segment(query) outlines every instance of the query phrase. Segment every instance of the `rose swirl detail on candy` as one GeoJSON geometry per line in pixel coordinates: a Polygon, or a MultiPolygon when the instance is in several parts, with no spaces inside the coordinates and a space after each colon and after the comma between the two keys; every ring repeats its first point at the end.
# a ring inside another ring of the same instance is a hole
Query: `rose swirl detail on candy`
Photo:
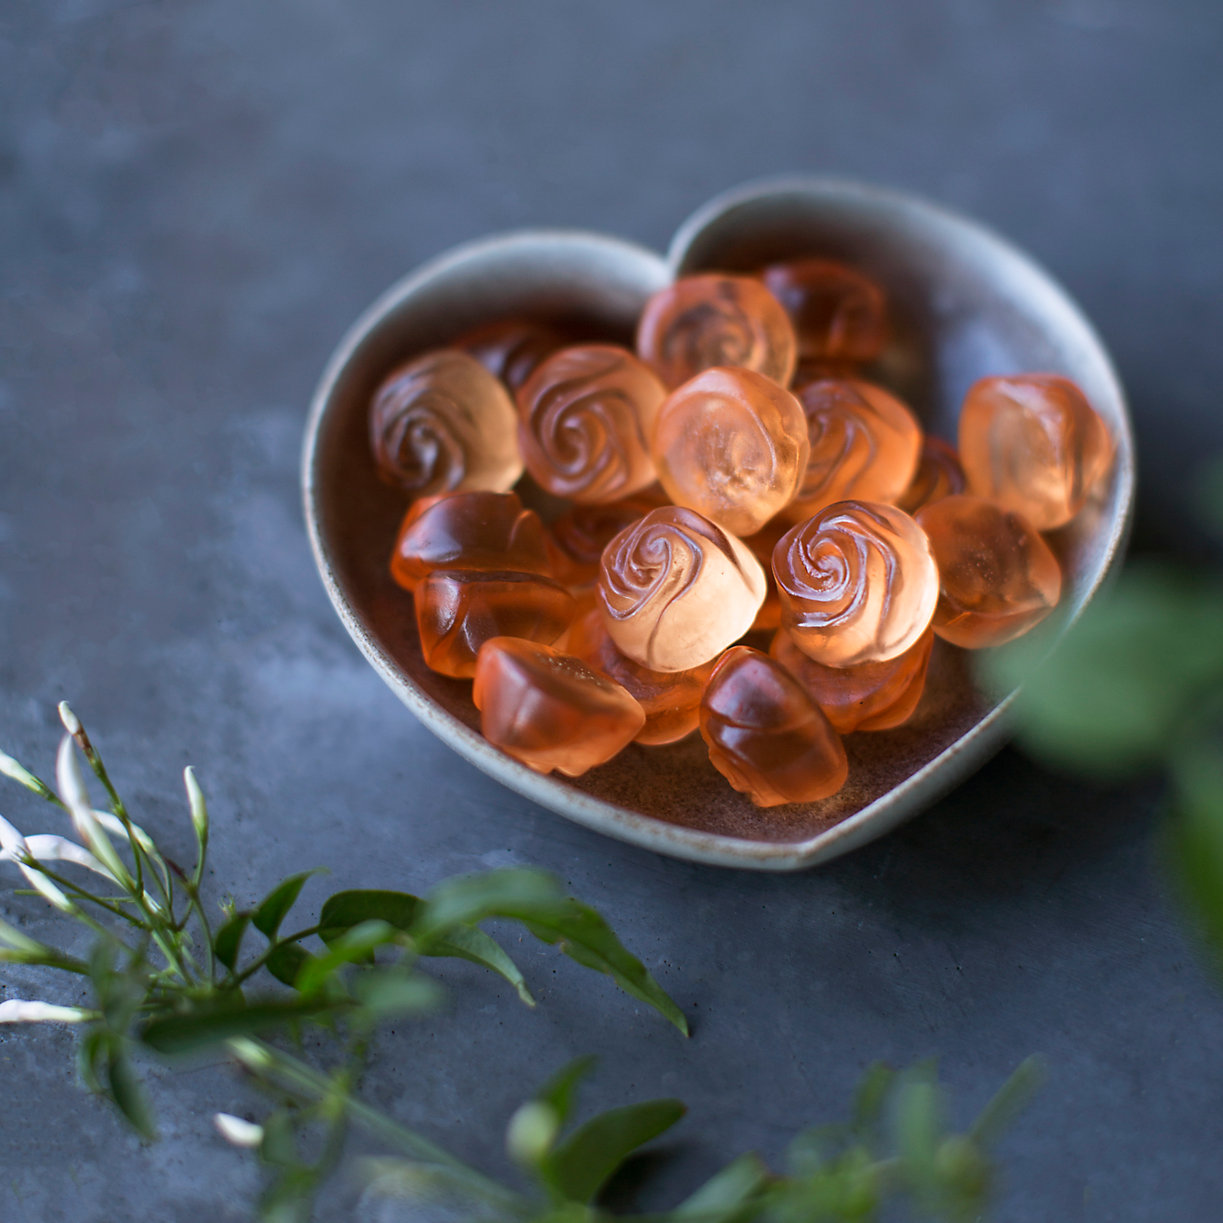
{"type": "Polygon", "coordinates": [[[913,519],[893,506],[863,501],[838,501],[784,534],[774,550],[773,567],[781,603],[782,624],[806,655],[828,666],[843,667],[895,658],[914,645],[929,625],[938,599],[939,576],[927,536],[913,519]]]}
{"type": "Polygon", "coordinates": [[[369,420],[371,447],[381,478],[415,497],[469,490],[508,491],[523,472],[517,441],[517,417],[506,389],[472,355],[456,350],[436,350],[397,367],[379,386],[371,403],[369,420]]]}
{"type": "Polygon", "coordinates": [[[527,469],[538,483],[552,494],[588,504],[617,501],[646,487],[656,478],[648,447],[656,411],[667,393],[655,374],[634,355],[615,345],[589,345],[569,347],[551,355],[538,367],[518,393],[520,446],[527,469]]]}
{"type": "Polygon", "coordinates": [[[748,630],[764,599],[766,586],[763,570],[747,546],[695,512],[679,507],[662,507],[623,530],[609,543],[601,562],[597,593],[610,637],[622,654],[655,671],[685,671],[709,661],[748,630]]]}

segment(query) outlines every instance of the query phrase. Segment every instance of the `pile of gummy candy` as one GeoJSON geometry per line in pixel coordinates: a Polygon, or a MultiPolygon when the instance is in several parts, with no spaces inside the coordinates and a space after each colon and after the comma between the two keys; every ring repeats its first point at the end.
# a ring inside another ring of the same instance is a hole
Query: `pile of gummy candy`
{"type": "Polygon", "coordinates": [[[578,343],[548,322],[503,319],[393,369],[370,403],[370,437],[379,474],[411,498],[389,562],[394,580],[412,594],[424,661],[442,675],[473,680],[485,738],[534,770],[578,776],[629,746],[669,744],[699,729],[715,768],[760,807],[824,799],[843,787],[849,771],[841,735],[897,727],[914,713],[924,688],[934,636],[969,650],[998,644],[1026,632],[1057,604],[1063,583],[1059,563],[1042,535],[1077,515],[1111,466],[1113,445],[1107,428],[1074,382],[1047,372],[982,379],[969,389],[959,417],[958,451],[924,431],[898,397],[860,375],[889,343],[888,308],[883,290],[858,270],[824,258],[766,266],[758,275],[703,274],[682,278],[650,298],[636,328],[636,351],[609,343],[578,343]],[[512,491],[526,472],[538,487],[569,504],[547,524],[512,491]],[[738,642],[752,634],[773,634],[767,652],[738,642]]]}

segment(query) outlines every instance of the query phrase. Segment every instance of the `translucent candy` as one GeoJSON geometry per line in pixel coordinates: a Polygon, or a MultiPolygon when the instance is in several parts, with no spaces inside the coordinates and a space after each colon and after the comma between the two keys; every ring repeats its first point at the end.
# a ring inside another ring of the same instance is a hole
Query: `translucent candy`
{"type": "Polygon", "coordinates": [[[551,575],[551,563],[545,527],[535,512],[524,508],[515,493],[472,492],[445,494],[416,501],[404,517],[391,558],[391,574],[396,582],[411,592],[430,572],[438,569],[505,570],[551,575]]]}
{"type": "Polygon", "coordinates": [[[517,415],[506,388],[470,354],[449,349],[430,352],[396,368],[380,385],[370,405],[370,437],[375,460],[382,479],[417,497],[452,491],[485,490],[508,491],[524,471],[517,440],[517,415]]]}
{"type": "Polygon", "coordinates": [[[415,591],[416,618],[424,661],[431,669],[454,678],[470,678],[475,672],[477,654],[486,640],[500,636],[520,638],[548,645],[558,640],[567,629],[575,613],[575,600],[568,590],[548,577],[529,573],[438,570],[425,577],[415,591]]]}
{"type": "Polygon", "coordinates": [[[572,505],[550,524],[550,541],[555,576],[570,586],[580,586],[592,583],[597,579],[601,556],[606,546],[616,534],[654,509],[669,503],[661,489],[655,485],[630,498],[605,505],[572,505]]]}
{"type": "Polygon", "coordinates": [[[905,512],[914,515],[922,508],[944,497],[964,492],[966,485],[966,479],[955,449],[942,439],[929,435],[924,438],[917,471],[909,486],[897,503],[905,512]]]}
{"type": "Polygon", "coordinates": [[[939,577],[928,539],[914,520],[895,507],[871,502],[847,501],[835,503],[783,535],[773,554],[773,567],[782,608],[782,624],[805,654],[826,666],[843,667],[892,659],[912,648],[929,626],[939,594],[939,577]]]}
{"type": "Polygon", "coordinates": [[[596,670],[622,685],[640,704],[645,714],[645,724],[635,737],[637,742],[646,745],[661,745],[679,740],[697,729],[699,705],[704,688],[714,667],[713,661],[691,670],[666,672],[654,671],[640,665],[620,652],[610,637],[600,608],[596,607],[574,623],[566,642],[566,651],[580,658],[596,670]]]}
{"type": "Polygon", "coordinates": [[[747,794],[757,806],[766,807],[787,803],[818,801],[839,791],[848,777],[848,765],[844,747],[828,720],[801,685],[774,659],[750,647],[735,646],[721,658],[706,689],[700,708],[700,732],[708,747],[711,761],[736,790],[747,794]]]}
{"type": "Polygon", "coordinates": [[[1112,441],[1106,427],[1074,382],[1052,373],[985,378],[971,387],[962,406],[959,428],[959,452],[970,491],[1023,515],[1038,530],[1051,530],[1071,520],[1081,509],[1095,484],[1104,476],[1112,460],[1112,441]]]}
{"type": "Polygon", "coordinates": [[[785,309],[794,326],[800,358],[815,361],[860,363],[873,360],[880,353],[888,338],[885,295],[872,280],[847,265],[829,260],[812,258],[770,265],[762,272],[764,283],[785,309]]]}
{"type": "Polygon", "coordinates": [[[513,392],[524,384],[538,365],[550,354],[569,342],[562,333],[549,325],[532,320],[511,318],[494,322],[467,333],[454,342],[454,346],[471,354],[513,392]]]}
{"type": "Polygon", "coordinates": [[[808,384],[795,392],[806,416],[810,454],[798,495],[783,512],[791,521],[800,521],[836,500],[854,499],[893,503],[904,493],[916,472],[922,444],[922,428],[907,407],[887,391],[866,381],[825,379],[808,384]]]}
{"type": "Polygon", "coordinates": [[[651,369],[627,350],[613,345],[582,345],[560,349],[542,362],[518,393],[520,447],[527,469],[535,480],[550,493],[588,504],[618,501],[654,483],[655,475],[649,444],[658,408],[667,393],[651,369]]]}
{"type": "Polygon", "coordinates": [[[662,486],[675,503],[692,509],[739,536],[752,535],[794,498],[808,464],[809,448],[805,415],[796,397],[772,380],[746,369],[713,368],[701,373],[670,394],[659,410],[653,441],[654,459],[662,486]]]}
{"type": "Polygon", "coordinates": [[[1056,606],[1061,594],[1061,569],[1047,543],[1021,515],[974,496],[956,495],[942,499],[919,512],[917,520],[929,537],[940,573],[940,594],[934,617],[934,632],[954,644],[971,649],[1001,644],[1027,632],[1056,606]]]}
{"type": "Polygon", "coordinates": [[[770,646],[770,654],[795,677],[825,714],[836,731],[841,734],[889,729],[903,724],[915,711],[923,692],[934,639],[934,630],[928,629],[913,647],[893,659],[847,667],[829,667],[816,662],[803,653],[785,630],[777,632],[770,646]]]}
{"type": "Polygon", "coordinates": [[[777,516],[756,533],[742,540],[761,564],[765,574],[766,586],[765,599],[752,625],[752,630],[770,631],[778,628],[780,624],[780,604],[771,565],[773,549],[790,524],[777,516]]]}
{"type": "Polygon", "coordinates": [[[677,506],[657,509],[616,535],[603,554],[597,590],[610,636],[621,652],[653,671],[685,671],[708,662],[749,629],[765,597],[765,579],[760,564],[742,542],[694,512],[677,506]]]}
{"type": "Polygon", "coordinates": [[[745,367],[787,385],[792,374],[796,355],[795,335],[788,316],[771,293],[756,278],[718,274],[704,274],[683,278],[654,294],[647,303],[640,320],[637,335],[637,353],[654,367],[668,388],[675,388],[702,371],[717,366],[745,367]]]}
{"type": "Polygon", "coordinates": [[[634,738],[645,723],[645,714],[631,695],[620,685],[591,669],[584,662],[543,645],[510,638],[496,638],[485,643],[479,654],[473,690],[474,703],[481,712],[481,731],[487,740],[541,774],[555,770],[576,777],[612,758],[634,738]]]}

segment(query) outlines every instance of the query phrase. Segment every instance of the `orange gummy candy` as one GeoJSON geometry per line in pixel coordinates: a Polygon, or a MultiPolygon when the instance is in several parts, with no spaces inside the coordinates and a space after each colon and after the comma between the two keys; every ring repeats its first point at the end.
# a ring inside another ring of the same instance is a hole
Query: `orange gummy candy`
{"type": "Polygon", "coordinates": [[[770,265],[762,273],[765,285],[787,312],[795,329],[800,359],[830,363],[860,363],[873,360],[883,348],[888,336],[885,296],[872,280],[845,264],[825,259],[810,258],[770,265]]]}
{"type": "Polygon", "coordinates": [[[514,391],[524,384],[538,365],[550,354],[568,342],[562,333],[547,324],[527,319],[510,318],[493,322],[466,333],[454,342],[454,347],[460,348],[474,356],[482,365],[514,391]]]}
{"type": "Polygon", "coordinates": [[[423,579],[415,591],[415,607],[421,647],[426,664],[433,670],[455,678],[468,678],[475,674],[477,654],[485,641],[498,636],[521,638],[548,645],[558,640],[570,625],[575,609],[575,600],[568,590],[552,579],[539,574],[507,572],[472,572],[460,570],[436,570],[423,579]]]}
{"type": "Polygon", "coordinates": [[[874,502],[844,501],[835,503],[784,534],[773,553],[773,567],[782,608],[782,623],[804,654],[829,667],[846,667],[895,658],[915,645],[930,623],[939,594],[939,576],[927,536],[913,519],[895,507],[874,502]]]}
{"type": "Polygon", "coordinates": [[[909,486],[897,503],[905,512],[914,515],[922,508],[944,497],[964,492],[966,479],[956,451],[951,445],[939,438],[927,435],[924,440],[917,470],[909,486]]]}
{"type": "Polygon", "coordinates": [[[637,492],[656,481],[649,442],[658,408],[667,392],[649,367],[626,349],[604,343],[561,348],[542,362],[518,393],[520,447],[528,472],[546,491],[584,503],[611,503],[637,492]]]}
{"type": "Polygon", "coordinates": [[[606,546],[616,534],[654,509],[669,503],[659,487],[655,485],[630,498],[604,505],[572,505],[550,524],[550,543],[555,575],[570,586],[582,586],[593,582],[597,579],[601,557],[606,546]]]}
{"type": "Polygon", "coordinates": [[[796,357],[795,333],[786,312],[759,280],[744,276],[705,274],[686,277],[655,293],[645,306],[637,331],[637,352],[654,367],[668,388],[675,388],[702,371],[717,366],[746,367],[785,385],[792,375],[796,357]]]}
{"type": "Polygon", "coordinates": [[[837,733],[886,730],[901,725],[914,713],[923,692],[934,639],[934,630],[928,629],[910,649],[893,659],[847,667],[829,667],[816,662],[801,651],[784,628],[773,637],[769,653],[795,677],[825,714],[837,733]]]}
{"type": "Polygon", "coordinates": [[[391,559],[391,575],[396,582],[411,592],[429,573],[437,569],[506,570],[551,575],[551,563],[545,528],[536,512],[524,508],[516,493],[469,492],[438,495],[416,501],[403,519],[391,559]]]}
{"type": "Polygon", "coordinates": [[[1093,488],[1107,471],[1112,459],[1112,440],[1104,423],[1072,380],[1051,373],[984,378],[971,387],[962,406],[959,427],[959,452],[970,490],[1024,516],[1038,530],[1049,530],[1067,523],[1081,510],[1093,488]]]}
{"type": "Polygon", "coordinates": [[[634,738],[646,720],[640,705],[622,686],[595,671],[579,659],[538,643],[502,637],[489,640],[480,648],[472,697],[481,714],[481,730],[486,740],[541,774],[555,770],[576,777],[612,758],[634,738]]]}
{"type": "Polygon", "coordinates": [[[1021,515],[975,496],[957,495],[942,499],[920,511],[917,520],[929,537],[940,575],[940,594],[934,617],[934,632],[953,644],[972,649],[997,645],[1022,635],[1046,616],[1060,599],[1062,579],[1058,561],[1045,541],[1021,515]]]}
{"type": "Polygon", "coordinates": [[[801,521],[831,502],[848,499],[895,502],[908,487],[918,466],[923,431],[909,408],[881,387],[856,379],[824,379],[806,385],[795,392],[805,414],[811,452],[797,497],[783,512],[793,521],[801,521]]]}
{"type": "Polygon", "coordinates": [[[723,654],[706,689],[700,705],[700,732],[708,747],[711,761],[736,790],[747,794],[757,806],[766,807],[787,803],[816,801],[833,795],[844,785],[849,771],[844,747],[827,718],[804,689],[777,661],[757,650],[738,645],[723,654]]]}
{"type": "Polygon", "coordinates": [[[431,351],[396,368],[381,384],[373,397],[370,413],[370,439],[381,478],[416,497],[452,491],[483,490],[508,491],[524,471],[517,440],[517,415],[506,388],[470,354],[454,349],[431,351]]]}
{"type": "Polygon", "coordinates": [[[597,590],[609,633],[620,652],[653,671],[686,671],[708,662],[749,629],[765,597],[765,578],[759,562],[742,542],[691,510],[670,506],[657,509],[619,533],[608,545],[602,558],[597,590]]]}
{"type": "Polygon", "coordinates": [[[653,441],[654,460],[663,487],[675,503],[691,508],[738,536],[752,535],[793,499],[807,467],[810,448],[803,409],[794,395],[772,380],[746,369],[714,368],[699,374],[670,394],[659,410],[653,441]]]}
{"type": "Polygon", "coordinates": [[[645,724],[635,737],[637,742],[646,745],[666,744],[682,739],[697,728],[700,699],[714,666],[713,661],[689,670],[664,672],[650,670],[624,655],[615,645],[607,629],[601,608],[596,607],[575,622],[566,641],[566,650],[625,688],[640,704],[645,714],[645,724]]]}

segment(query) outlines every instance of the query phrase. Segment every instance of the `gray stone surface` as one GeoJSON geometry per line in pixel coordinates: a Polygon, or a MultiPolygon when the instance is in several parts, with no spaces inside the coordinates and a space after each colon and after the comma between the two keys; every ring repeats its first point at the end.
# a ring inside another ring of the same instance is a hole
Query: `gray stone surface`
{"type": "MultiPolygon", "coordinates": [[[[9,750],[49,770],[56,700],[68,695],[95,729],[141,817],[186,851],[177,773],[194,761],[209,793],[217,827],[213,887],[249,901],[288,870],[329,862],[332,885],[421,887],[446,874],[504,862],[541,862],[603,908],[696,1020],[691,1042],[544,949],[519,949],[542,1005],[532,1014],[474,971],[451,970],[453,1024],[406,1026],[385,1038],[370,1097],[496,1168],[503,1120],[532,1083],[573,1053],[601,1051],[591,1104],[674,1092],[693,1109],[643,1201],[660,1204],[747,1146],[775,1155],[800,1124],[837,1117],[864,1065],[937,1054],[967,1113],[1030,1051],[1046,1055],[1050,1080],[1007,1141],[1002,1220],[1213,1220],[1219,1216],[1223,1000],[1201,971],[1154,869],[1155,786],[1105,792],[1044,772],[1011,751],[898,835],[810,875],[778,879],[695,868],[612,843],[563,822],[485,779],[416,726],[364,663],[334,617],[313,571],[298,511],[297,456],[306,402],[329,349],[356,312],[397,275],[458,240],[517,225],[582,225],[662,245],[680,219],[715,191],[763,172],[832,171],[916,189],[990,221],[1054,269],[1098,323],[1133,396],[1144,482],[1137,538],[1142,549],[1197,549],[1180,528],[1192,463],[1223,441],[1217,389],[1223,378],[1223,167],[1216,130],[1223,113],[1223,12],[1213,0],[1059,0],[621,4],[9,0],[0,9],[0,739],[9,750]]],[[[211,1133],[209,1112],[254,1104],[223,1067],[154,1073],[165,1141],[144,1147],[77,1087],[66,1033],[0,1034],[0,1220],[37,1223],[247,1218],[256,1171],[211,1133]]],[[[7,790],[0,811],[33,831],[42,817],[7,790]]],[[[338,1185],[326,1217],[353,1217],[355,1190],[338,1185]]],[[[0,912],[42,927],[34,903],[4,898],[0,912]]],[[[31,975],[5,971],[1,997],[39,988],[31,975]]]]}

